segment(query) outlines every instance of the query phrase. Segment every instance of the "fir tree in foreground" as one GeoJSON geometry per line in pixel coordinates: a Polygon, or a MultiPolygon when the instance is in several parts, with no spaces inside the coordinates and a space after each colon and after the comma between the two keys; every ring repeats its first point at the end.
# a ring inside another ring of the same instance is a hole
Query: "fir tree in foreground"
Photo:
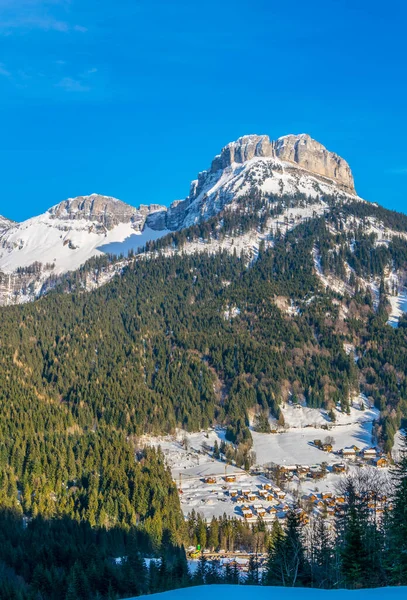
{"type": "Polygon", "coordinates": [[[388,567],[390,580],[393,585],[407,585],[407,436],[405,433],[402,437],[400,456],[393,471],[394,489],[392,500],[392,509],[389,516],[388,543],[388,567]]]}

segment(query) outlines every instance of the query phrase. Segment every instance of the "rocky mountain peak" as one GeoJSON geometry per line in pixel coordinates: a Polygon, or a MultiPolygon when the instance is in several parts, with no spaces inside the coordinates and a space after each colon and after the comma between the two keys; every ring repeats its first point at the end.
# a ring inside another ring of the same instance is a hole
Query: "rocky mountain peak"
{"type": "Polygon", "coordinates": [[[294,135],[290,134],[279,138],[274,144],[276,156],[282,160],[292,162],[297,164],[301,167],[317,174],[331,178],[340,183],[351,191],[355,192],[353,177],[348,163],[342,158],[336,154],[326,149],[322,144],[311,138],[308,134],[294,135]]]}
{"type": "Polygon", "coordinates": [[[0,231],[6,230],[14,224],[13,222],[6,218],[1,215],[0,216],[0,231]]]}
{"type": "Polygon", "coordinates": [[[47,211],[52,218],[62,220],[86,220],[103,224],[108,230],[120,223],[129,223],[137,214],[137,209],[115,198],[96,194],[92,194],[88,196],[81,196],[63,201],[47,211]]]}
{"type": "Polygon", "coordinates": [[[270,140],[269,136],[252,134],[241,137],[237,140],[226,145],[213,161],[209,172],[214,173],[235,164],[242,164],[256,157],[269,157],[296,164],[300,167],[318,175],[333,179],[351,192],[355,193],[353,177],[348,163],[338,155],[329,151],[321,144],[306,134],[295,135],[291,134],[279,138],[275,141],[270,140]]]}

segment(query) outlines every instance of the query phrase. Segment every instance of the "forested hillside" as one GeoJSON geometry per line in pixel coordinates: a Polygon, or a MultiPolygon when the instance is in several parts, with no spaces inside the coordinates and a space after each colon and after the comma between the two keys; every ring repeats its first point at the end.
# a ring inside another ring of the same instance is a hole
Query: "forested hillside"
{"type": "MultiPolygon", "coordinates": [[[[226,427],[228,440],[237,444],[236,464],[246,466],[251,446],[249,423],[255,412],[265,432],[270,414],[283,421],[280,404],[287,399],[306,401],[308,407],[324,407],[334,421],[336,406],[347,412],[352,397],[363,391],[382,413],[374,431],[386,451],[391,451],[394,435],[407,415],[407,318],[401,318],[397,328],[388,326],[389,297],[399,292],[389,285],[388,273],[397,270],[398,276],[407,271],[406,224],[388,211],[362,203],[335,205],[332,199],[328,214],[311,216],[291,229],[274,229],[267,243],[260,243],[256,257],[233,251],[182,253],[193,240],[211,241],[261,228],[287,208],[256,195],[249,210],[221,212],[218,217],[148,245],[145,255],[130,259],[122,274],[90,293],[84,293],[80,284],[88,270],[102,267],[108,262],[93,259],[83,270],[66,276],[55,291],[33,304],[3,308],[0,335],[0,452],[1,470],[0,505],[28,518],[33,528],[40,519],[58,519],[62,529],[82,523],[98,531],[137,531],[137,551],[156,553],[182,544],[186,536],[176,491],[160,454],[139,447],[138,437],[146,433],[159,434],[181,428],[192,431],[218,423],[226,427]],[[372,218],[397,232],[384,244],[372,229],[372,218]],[[373,281],[378,281],[376,298],[371,290],[373,281]]],[[[19,572],[8,545],[3,556],[19,572]]],[[[291,208],[307,202],[303,197],[292,199],[291,208]]],[[[10,531],[8,516],[3,531],[10,531]]],[[[104,548],[102,561],[111,554],[104,548]]]]}

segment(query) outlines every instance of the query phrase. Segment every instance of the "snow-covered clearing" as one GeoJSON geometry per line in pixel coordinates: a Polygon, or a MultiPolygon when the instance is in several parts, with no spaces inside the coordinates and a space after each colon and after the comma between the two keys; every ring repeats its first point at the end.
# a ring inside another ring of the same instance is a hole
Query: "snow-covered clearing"
{"type": "MultiPolygon", "coordinates": [[[[140,443],[144,445],[160,446],[164,454],[180,493],[181,507],[185,515],[194,510],[202,515],[205,519],[209,520],[214,516],[218,517],[223,515],[243,517],[240,504],[239,506],[228,493],[236,489],[258,492],[262,484],[269,480],[261,476],[251,475],[241,469],[211,457],[211,451],[208,452],[207,447],[213,448],[215,440],[219,443],[224,439],[224,430],[209,430],[205,432],[189,434],[178,432],[176,436],[155,437],[147,436],[141,438],[140,443]],[[236,477],[235,482],[228,483],[224,480],[226,475],[236,477]],[[206,477],[215,477],[215,483],[204,483],[206,477]]],[[[258,497],[255,502],[264,507],[270,506],[271,502],[264,502],[258,497]]]]}
{"type": "Polygon", "coordinates": [[[389,295],[388,297],[391,307],[391,312],[388,323],[393,327],[397,327],[399,319],[403,314],[407,312],[407,288],[405,287],[400,290],[398,295],[396,296],[389,295]]]}
{"type": "Polygon", "coordinates": [[[344,590],[331,590],[308,588],[301,588],[250,586],[222,585],[211,585],[180,589],[152,595],[145,598],[157,598],[157,600],[197,600],[222,600],[227,595],[236,600],[246,600],[251,597],[257,600],[269,600],[274,597],[280,600],[404,600],[407,595],[407,587],[393,587],[369,589],[363,589],[354,591],[344,590]]]}

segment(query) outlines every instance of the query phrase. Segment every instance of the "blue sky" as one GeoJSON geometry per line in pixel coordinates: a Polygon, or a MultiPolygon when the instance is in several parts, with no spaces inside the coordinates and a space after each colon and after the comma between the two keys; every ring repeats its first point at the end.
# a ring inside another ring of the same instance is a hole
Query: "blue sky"
{"type": "Polygon", "coordinates": [[[383,2],[363,0],[292,0],[288,2],[269,0],[208,0],[201,2],[189,0],[0,0],[0,152],[1,176],[0,214],[21,221],[68,197],[96,192],[112,195],[132,204],[156,202],[167,204],[188,194],[189,184],[226,143],[246,133],[268,133],[273,139],[285,134],[306,132],[349,161],[360,196],[406,212],[407,158],[407,107],[406,46],[407,8],[404,0],[383,2]]]}

